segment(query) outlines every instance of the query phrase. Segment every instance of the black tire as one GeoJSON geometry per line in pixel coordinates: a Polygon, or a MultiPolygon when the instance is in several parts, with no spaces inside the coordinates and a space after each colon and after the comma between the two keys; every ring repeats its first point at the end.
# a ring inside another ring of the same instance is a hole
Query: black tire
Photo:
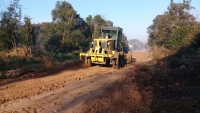
{"type": "Polygon", "coordinates": [[[110,58],[107,58],[106,61],[106,66],[110,66],[111,65],[110,60],[110,58]]]}
{"type": "Polygon", "coordinates": [[[119,55],[119,67],[123,67],[123,63],[124,65],[123,60],[123,55],[119,55]]]}
{"type": "Polygon", "coordinates": [[[122,50],[119,54],[119,67],[125,67],[126,63],[127,63],[126,58],[126,57],[123,51],[122,50]]]}
{"type": "Polygon", "coordinates": [[[87,67],[87,60],[86,56],[83,60],[83,66],[86,67],[87,67]]]}
{"type": "Polygon", "coordinates": [[[119,62],[119,66],[121,67],[125,67],[127,62],[125,55],[120,55],[119,62]]]}
{"type": "Polygon", "coordinates": [[[115,56],[112,60],[112,67],[115,69],[119,68],[119,53],[117,53],[119,52],[115,53],[114,57],[115,56]]]}
{"type": "Polygon", "coordinates": [[[91,59],[89,59],[91,58],[87,59],[87,63],[90,68],[92,65],[91,59]]]}
{"type": "Polygon", "coordinates": [[[112,62],[112,68],[117,69],[119,67],[118,64],[118,60],[117,59],[113,59],[112,62]]]}

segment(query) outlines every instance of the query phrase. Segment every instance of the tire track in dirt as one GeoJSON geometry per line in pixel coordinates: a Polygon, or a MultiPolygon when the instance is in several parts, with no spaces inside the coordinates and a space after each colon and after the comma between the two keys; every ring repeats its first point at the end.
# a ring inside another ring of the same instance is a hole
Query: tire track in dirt
{"type": "Polygon", "coordinates": [[[114,71],[114,69],[108,68],[110,69],[106,72],[103,70],[107,67],[101,67],[95,66],[93,67],[84,69],[76,70],[68,70],[63,72],[59,74],[54,75],[50,75],[46,77],[40,78],[31,79],[24,81],[13,83],[0,87],[0,103],[2,103],[2,104],[8,101],[13,100],[24,98],[29,98],[36,95],[40,94],[47,91],[52,91],[57,88],[63,87],[64,84],[67,83],[73,82],[79,80],[89,77],[94,76],[100,74],[105,74],[114,71]]]}
{"type": "MultiPolygon", "coordinates": [[[[42,94],[34,96],[28,98],[24,98],[11,101],[5,103],[0,107],[5,111],[12,111],[25,112],[29,111],[38,112],[51,112],[55,110],[57,111],[61,111],[70,112],[77,108],[83,103],[85,99],[91,98],[102,93],[101,89],[105,87],[114,81],[121,78],[125,73],[127,69],[131,68],[131,66],[128,67],[124,67],[126,68],[119,70],[111,69],[112,71],[116,71],[113,73],[109,71],[107,72],[100,71],[101,73],[102,74],[97,73],[93,73],[94,75],[90,77],[80,80],[75,81],[70,83],[65,83],[61,85],[63,86],[50,92],[46,92],[42,94]]],[[[97,68],[102,68],[100,67],[93,67],[90,69],[97,68]]]]}
{"type": "Polygon", "coordinates": [[[134,65],[127,65],[129,66],[119,70],[106,67],[95,66],[90,68],[78,69],[67,70],[60,73],[51,75],[41,78],[36,78],[18,82],[8,84],[0,87],[0,101],[1,103],[0,108],[0,112],[6,111],[28,112],[59,112],[57,111],[64,112],[71,112],[79,109],[79,108],[83,103],[86,100],[102,93],[101,89],[105,87],[115,81],[118,80],[130,70],[134,69],[134,65]]]}

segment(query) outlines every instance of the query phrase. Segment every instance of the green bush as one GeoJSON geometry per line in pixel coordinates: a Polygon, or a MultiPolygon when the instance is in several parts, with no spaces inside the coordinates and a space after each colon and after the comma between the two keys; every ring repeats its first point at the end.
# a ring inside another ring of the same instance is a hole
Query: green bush
{"type": "Polygon", "coordinates": [[[53,53],[53,56],[56,60],[63,61],[72,59],[73,58],[69,55],[63,53],[59,53],[57,54],[53,53]]]}
{"type": "Polygon", "coordinates": [[[74,51],[74,52],[68,54],[64,53],[52,53],[53,58],[55,58],[57,60],[62,61],[71,60],[75,60],[79,58],[79,52],[78,51],[74,51]]]}
{"type": "Polygon", "coordinates": [[[188,26],[182,26],[180,27],[172,34],[167,43],[165,46],[171,50],[180,48],[181,47],[186,47],[190,45],[192,41],[188,39],[187,35],[191,32],[192,28],[193,29],[195,28],[188,26]]]}
{"type": "Polygon", "coordinates": [[[80,52],[79,51],[75,51],[73,52],[72,52],[74,59],[79,59],[79,56],[80,52]]]}
{"type": "Polygon", "coordinates": [[[200,58],[200,46],[197,51],[197,57],[200,58]]]}
{"type": "Polygon", "coordinates": [[[33,52],[33,56],[37,58],[41,58],[44,54],[42,51],[38,50],[37,50],[33,52]]]}
{"type": "Polygon", "coordinates": [[[14,55],[8,55],[8,59],[9,57],[10,61],[14,61],[18,60],[18,57],[14,55]]]}

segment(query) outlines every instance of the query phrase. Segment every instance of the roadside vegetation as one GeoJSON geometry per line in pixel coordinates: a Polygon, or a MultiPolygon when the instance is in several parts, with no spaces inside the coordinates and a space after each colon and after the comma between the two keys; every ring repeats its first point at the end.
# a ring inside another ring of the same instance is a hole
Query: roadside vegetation
{"type": "MultiPolygon", "coordinates": [[[[183,3],[173,3],[173,0],[171,0],[171,2],[169,6],[167,11],[160,15],[157,15],[153,21],[153,24],[148,27],[148,32],[149,36],[148,43],[150,46],[153,53],[154,60],[155,59],[163,59],[169,56],[171,56],[177,54],[177,56],[182,57],[183,59],[192,57],[197,59],[196,60],[200,59],[199,58],[199,54],[200,48],[199,49],[200,43],[200,24],[198,19],[199,18],[194,16],[194,15],[189,12],[195,8],[190,5],[191,0],[184,0],[183,3]]],[[[179,60],[182,60],[180,57],[179,60]]]]}
{"type": "Polygon", "coordinates": [[[175,3],[171,0],[171,1],[166,11],[162,14],[157,15],[153,21],[152,25],[147,28],[149,36],[148,44],[150,49],[150,53],[152,56],[152,60],[143,63],[135,64],[137,69],[130,71],[123,79],[116,82],[107,87],[104,94],[93,99],[88,100],[85,104],[85,112],[89,113],[96,112],[96,113],[111,112],[143,113],[200,113],[200,69],[199,71],[200,63],[200,23],[197,17],[190,13],[195,8],[190,5],[191,0],[185,0],[181,3],[175,3]],[[86,107],[91,106],[93,107],[86,107]]]}
{"type": "MultiPolygon", "coordinates": [[[[200,69],[200,21],[190,12],[195,8],[190,4],[192,0],[185,0],[181,3],[175,3],[171,0],[171,1],[165,12],[156,16],[152,24],[147,29],[149,36],[148,43],[149,47],[149,51],[152,56],[152,60],[140,64],[139,62],[136,69],[129,72],[127,74],[122,80],[116,82],[106,88],[105,94],[86,102],[87,106],[91,104],[91,107],[85,109],[87,113],[94,112],[132,112],[175,113],[186,113],[190,112],[195,113],[200,113],[200,69]],[[136,95],[143,95],[140,97],[136,95]]],[[[86,19],[81,18],[71,4],[65,1],[57,2],[54,9],[52,9],[52,22],[46,22],[35,24],[31,24],[31,17],[25,15],[22,21],[22,10],[19,0],[13,0],[6,10],[0,12],[0,78],[5,77],[10,77],[6,72],[11,70],[15,73],[22,74],[28,72],[40,72],[49,70],[55,67],[64,65],[66,63],[74,61],[79,58],[79,52],[83,51],[87,51],[91,40],[100,36],[100,30],[101,26],[113,26],[113,22],[106,20],[100,15],[95,15],[93,18],[90,14],[86,19]]]]}
{"type": "Polygon", "coordinates": [[[187,113],[189,112],[196,113],[200,112],[200,99],[199,95],[200,87],[200,73],[199,69],[200,65],[200,25],[199,18],[194,16],[190,11],[196,8],[190,5],[191,0],[185,0],[181,3],[173,3],[173,0],[171,0],[168,10],[161,15],[159,15],[153,20],[153,24],[148,27],[149,39],[148,43],[151,47],[153,57],[156,62],[155,64],[147,66],[147,70],[145,73],[151,74],[150,80],[144,80],[143,83],[149,81],[153,87],[152,91],[154,95],[154,98],[150,107],[153,112],[171,112],[187,113]]]}
{"type": "Polygon", "coordinates": [[[78,14],[71,4],[65,1],[57,1],[55,4],[55,8],[50,12],[52,15],[52,22],[45,22],[34,24],[31,23],[31,17],[27,16],[23,16],[22,11],[22,7],[20,4],[20,0],[13,0],[8,7],[4,10],[0,12],[0,76],[5,75],[5,72],[12,70],[21,69],[23,70],[19,72],[22,74],[30,71],[39,72],[48,70],[54,67],[60,66],[64,62],[68,63],[79,59],[79,52],[84,51],[85,53],[88,49],[91,40],[100,36],[100,30],[101,26],[113,26],[113,22],[105,19],[100,15],[96,15],[93,17],[90,15],[84,19],[78,14]]]}

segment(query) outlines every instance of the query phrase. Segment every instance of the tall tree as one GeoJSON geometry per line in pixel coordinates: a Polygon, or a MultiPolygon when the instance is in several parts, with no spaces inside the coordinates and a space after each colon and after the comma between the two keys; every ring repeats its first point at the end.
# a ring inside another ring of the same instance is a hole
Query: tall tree
{"type": "Polygon", "coordinates": [[[169,6],[167,11],[162,15],[158,15],[153,21],[153,24],[148,27],[148,30],[149,38],[148,42],[151,46],[155,44],[155,45],[160,46],[165,46],[169,44],[169,42],[170,38],[175,31],[180,27],[185,25],[190,26],[196,24],[195,17],[189,13],[192,8],[193,10],[193,8],[190,4],[191,0],[184,0],[183,3],[174,3],[173,0],[171,0],[171,2],[169,6]]]}
{"type": "Polygon", "coordinates": [[[1,16],[0,25],[0,29],[1,33],[0,35],[4,35],[2,36],[0,36],[1,40],[0,38],[1,43],[0,45],[4,47],[1,48],[4,50],[8,50],[12,48],[16,48],[17,44],[17,41],[19,37],[18,38],[19,28],[18,24],[19,25],[21,21],[20,22],[21,18],[21,6],[19,4],[19,0],[13,0],[9,6],[8,5],[7,11],[2,11],[0,15],[1,16]]]}
{"type": "Polygon", "coordinates": [[[56,4],[55,9],[53,9],[51,13],[53,22],[51,23],[43,23],[41,26],[41,32],[39,36],[39,40],[42,41],[48,51],[53,52],[55,52],[55,50],[61,52],[71,52],[75,50],[84,50],[87,46],[91,38],[90,33],[91,35],[89,27],[85,21],[85,20],[81,18],[79,14],[76,13],[71,4],[65,1],[60,2],[59,0],[56,4]]]}
{"type": "Polygon", "coordinates": [[[35,38],[34,28],[32,24],[31,23],[31,18],[27,17],[24,17],[24,20],[25,24],[22,29],[22,40],[23,44],[27,49],[28,50],[31,52],[31,47],[33,46],[36,36],[35,38]]]}
{"type": "Polygon", "coordinates": [[[62,37],[62,43],[66,43],[65,42],[70,40],[70,36],[69,35],[72,30],[73,30],[73,26],[77,24],[77,19],[76,21],[77,16],[76,12],[70,3],[69,3],[65,1],[57,1],[55,9],[53,9],[51,14],[52,14],[53,23],[54,22],[59,24],[60,28],[59,27],[62,37]]]}
{"type": "Polygon", "coordinates": [[[100,31],[102,26],[106,26],[106,21],[100,16],[102,15],[98,15],[94,16],[94,37],[97,38],[101,36],[101,31],[100,31]]]}
{"type": "Polygon", "coordinates": [[[40,26],[40,33],[38,39],[37,38],[38,43],[40,43],[44,45],[49,39],[52,35],[57,35],[62,36],[60,35],[61,33],[59,27],[60,27],[57,23],[53,23],[49,22],[51,23],[47,22],[43,22],[45,23],[42,23],[38,26],[40,26]]]}
{"type": "Polygon", "coordinates": [[[87,17],[86,16],[86,21],[90,27],[90,29],[92,33],[92,38],[97,38],[101,36],[101,27],[106,26],[113,26],[113,22],[109,20],[105,20],[101,15],[95,15],[94,18],[90,15],[87,17]]]}
{"type": "Polygon", "coordinates": [[[94,33],[93,35],[94,31],[94,23],[93,18],[90,14],[87,18],[86,16],[86,21],[88,25],[91,32],[91,38],[94,37],[94,33]]]}

